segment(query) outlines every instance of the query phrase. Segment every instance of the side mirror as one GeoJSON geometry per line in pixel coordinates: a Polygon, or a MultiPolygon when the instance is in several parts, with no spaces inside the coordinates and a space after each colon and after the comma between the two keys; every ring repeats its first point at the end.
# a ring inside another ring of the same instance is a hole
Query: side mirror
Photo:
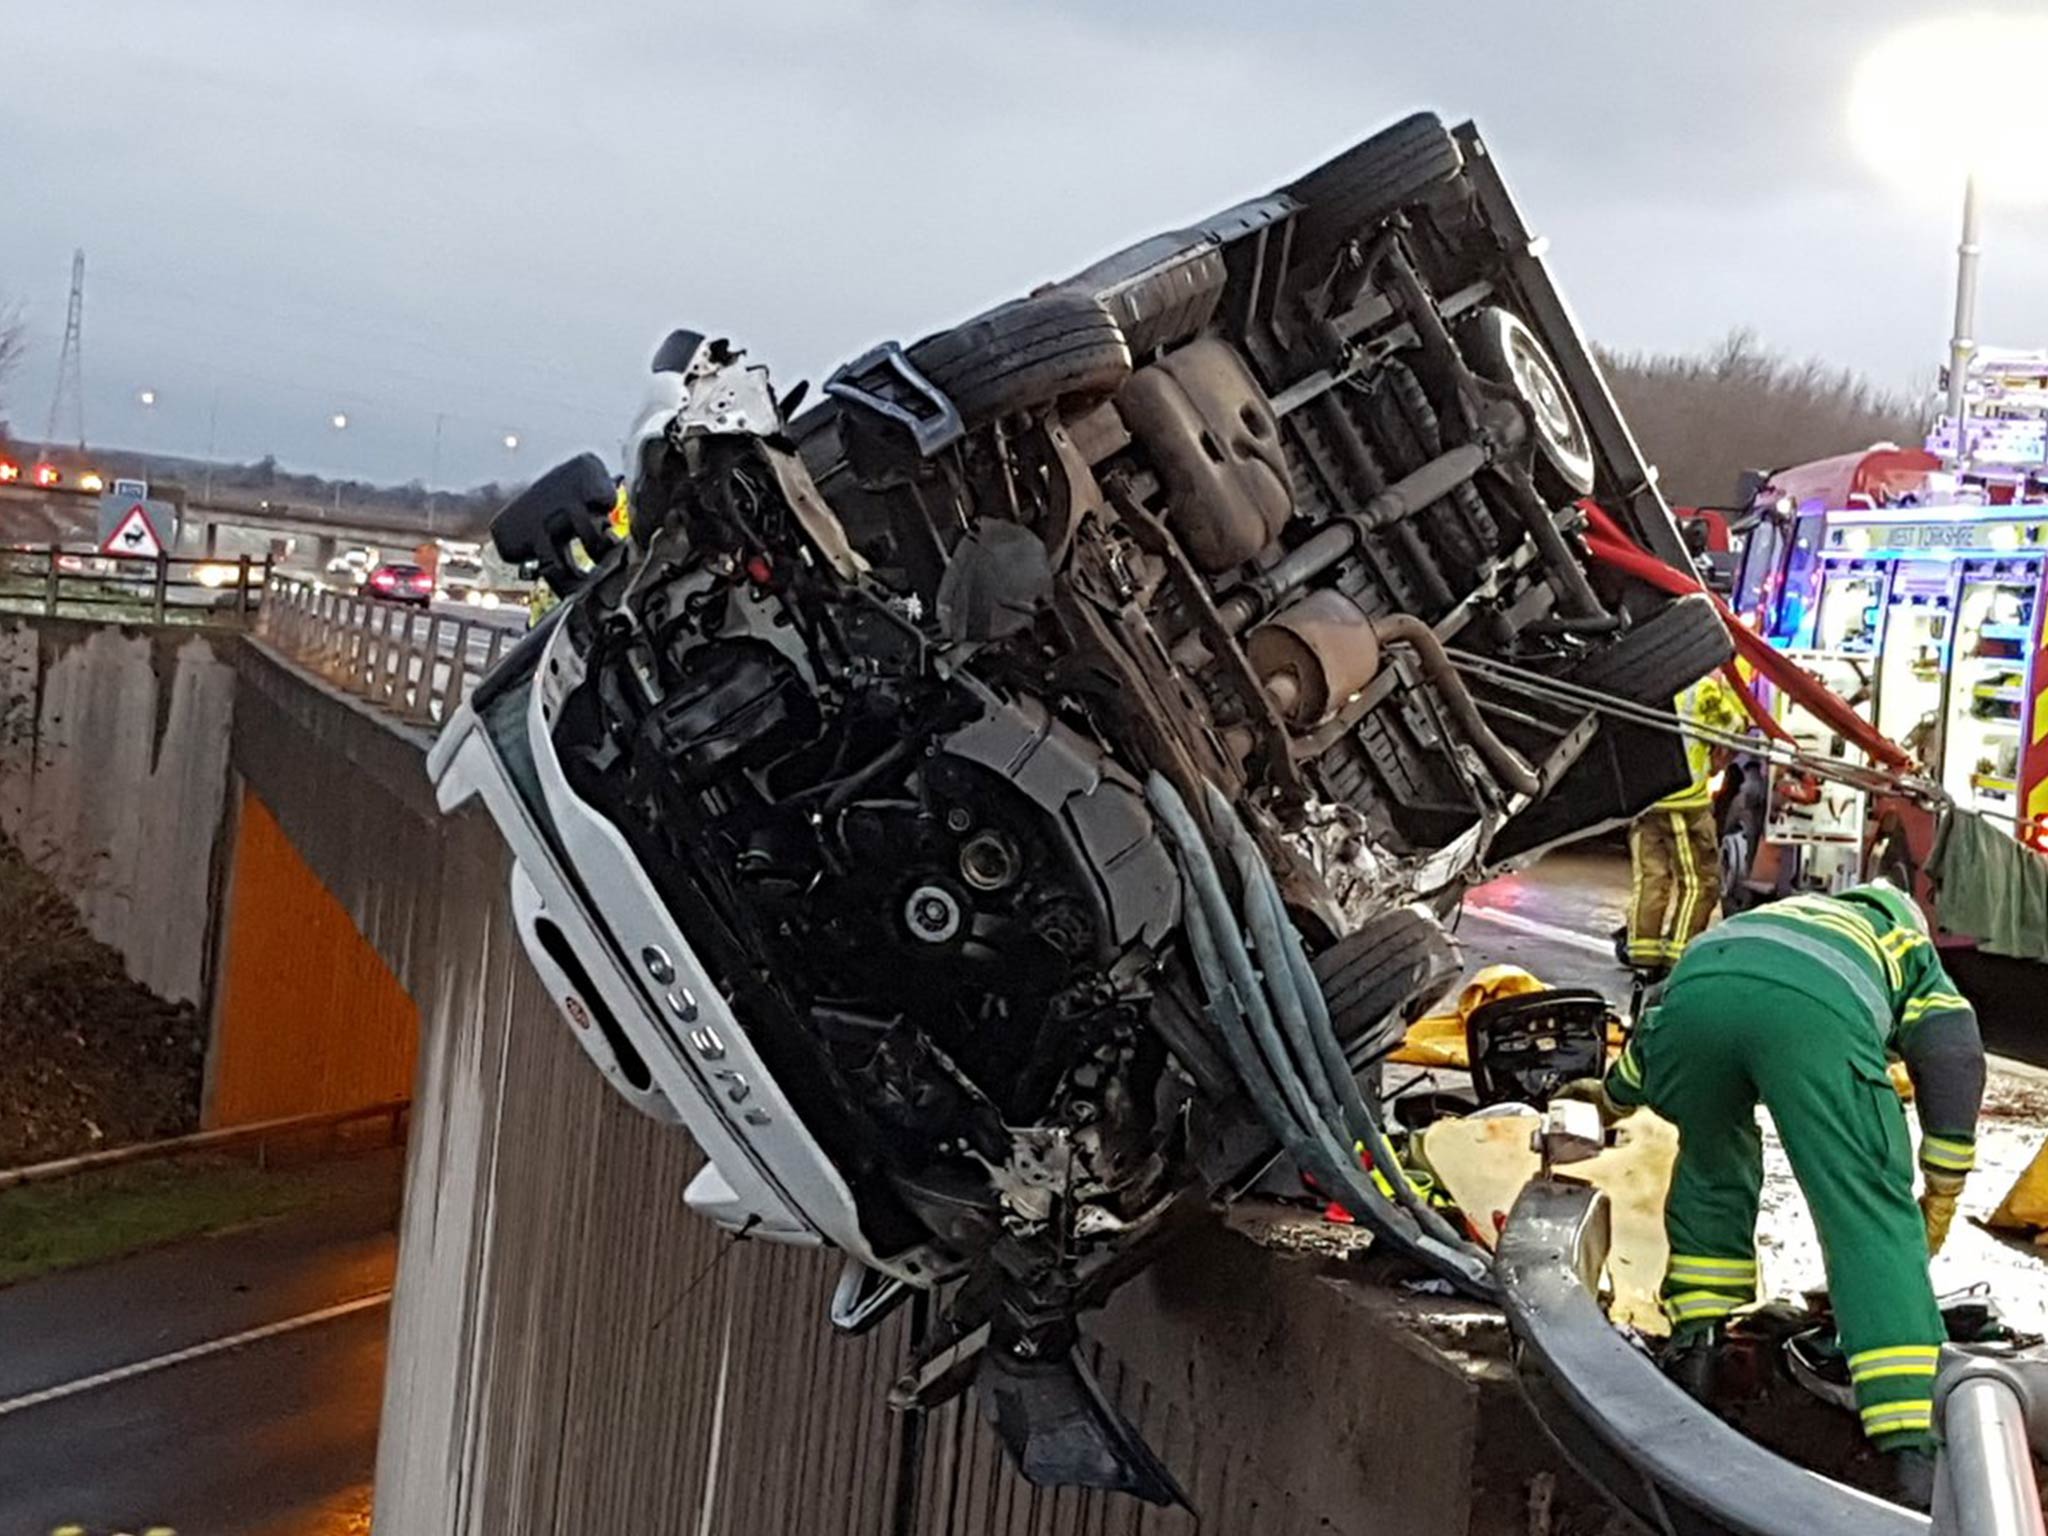
{"type": "Polygon", "coordinates": [[[616,497],[611,474],[597,454],[585,453],[549,469],[505,506],[491,521],[492,540],[499,556],[514,566],[532,565],[558,596],[566,597],[586,580],[589,573],[577,565],[571,552],[577,544],[594,561],[615,542],[607,521],[616,497]]]}

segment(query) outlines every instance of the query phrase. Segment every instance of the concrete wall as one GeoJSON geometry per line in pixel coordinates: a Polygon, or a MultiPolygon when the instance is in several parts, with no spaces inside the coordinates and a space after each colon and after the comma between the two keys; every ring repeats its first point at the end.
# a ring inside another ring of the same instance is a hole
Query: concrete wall
{"type": "Polygon", "coordinates": [[[169,1000],[200,1002],[206,993],[236,680],[228,655],[240,640],[186,629],[158,630],[52,619],[0,618],[0,827],[39,866],[74,894],[90,932],[122,953],[133,976],[169,1000]]]}

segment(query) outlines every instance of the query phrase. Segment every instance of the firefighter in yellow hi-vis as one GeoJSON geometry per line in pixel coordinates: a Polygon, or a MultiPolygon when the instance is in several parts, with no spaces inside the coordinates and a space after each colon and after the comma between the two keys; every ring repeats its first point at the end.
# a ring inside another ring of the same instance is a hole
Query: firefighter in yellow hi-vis
{"type": "MultiPolygon", "coordinates": [[[[616,540],[624,542],[630,535],[630,513],[627,489],[623,476],[615,481],[615,500],[607,519],[607,528],[616,540]]],[[[558,604],[559,599],[544,580],[535,580],[529,598],[529,628],[533,627],[549,611],[558,604]]],[[[579,544],[572,550],[572,557],[582,569],[589,569],[594,562],[579,544]]]]}
{"type": "MultiPolygon", "coordinates": [[[[1689,736],[1685,744],[1691,779],[1686,787],[1656,803],[1635,820],[1630,833],[1632,887],[1627,936],[1628,962],[1639,971],[1667,971],[1711,919],[1720,891],[1720,862],[1712,790],[1713,750],[1709,743],[1689,736]]],[[[1712,674],[1687,687],[1674,701],[1681,720],[1726,733],[1741,732],[1749,719],[1731,687],[1712,674]]]]}

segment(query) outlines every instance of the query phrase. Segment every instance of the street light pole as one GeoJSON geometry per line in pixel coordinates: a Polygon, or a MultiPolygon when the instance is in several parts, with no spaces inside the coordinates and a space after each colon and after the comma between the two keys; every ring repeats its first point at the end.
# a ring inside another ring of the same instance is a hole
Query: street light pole
{"type": "Polygon", "coordinates": [[[1955,314],[1948,373],[1948,414],[1954,424],[1957,464],[1966,468],[1970,457],[1967,430],[1966,385],[1969,365],[1976,348],[1974,337],[1979,262],[1981,253],[1979,214],[1978,178],[1974,172],[1965,178],[1962,232],[1957,249],[1957,268],[1955,314]]]}
{"type": "Polygon", "coordinates": [[[212,501],[214,466],[216,448],[218,409],[220,401],[220,387],[216,384],[212,387],[209,414],[209,428],[202,498],[203,503],[210,505],[212,501]]]}
{"type": "Polygon", "coordinates": [[[445,413],[437,412],[435,418],[432,463],[429,479],[427,507],[428,530],[430,538],[435,536],[439,478],[445,413]]]}

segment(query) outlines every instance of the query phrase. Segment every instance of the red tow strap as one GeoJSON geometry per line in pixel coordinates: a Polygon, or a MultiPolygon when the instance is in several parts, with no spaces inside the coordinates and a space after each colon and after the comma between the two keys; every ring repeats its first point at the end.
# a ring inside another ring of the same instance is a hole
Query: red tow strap
{"type": "MultiPolygon", "coordinates": [[[[1589,500],[1578,503],[1589,519],[1588,548],[1598,560],[1673,595],[1705,592],[1726,624],[1739,654],[1778,688],[1882,764],[1899,773],[1913,770],[1912,757],[1860,716],[1852,707],[1746,625],[1719,595],[1704,587],[1693,574],[1680,571],[1641,549],[1611,516],[1589,500]]],[[[1792,740],[1784,728],[1761,707],[1731,668],[1724,669],[1738,685],[1737,691],[1753,721],[1769,735],[1786,742],[1792,740]]]]}

